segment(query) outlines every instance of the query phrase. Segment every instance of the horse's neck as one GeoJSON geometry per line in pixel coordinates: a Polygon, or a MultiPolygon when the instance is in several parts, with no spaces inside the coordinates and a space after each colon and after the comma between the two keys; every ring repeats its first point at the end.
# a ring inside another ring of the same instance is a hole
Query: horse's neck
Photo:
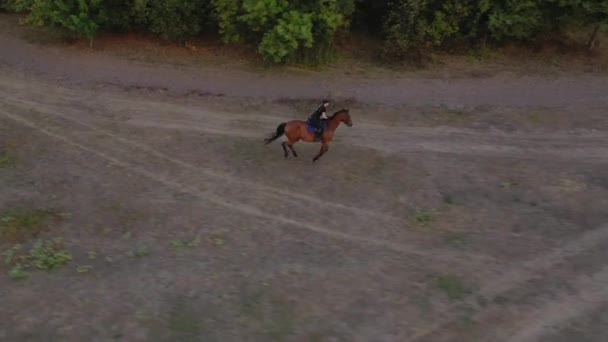
{"type": "Polygon", "coordinates": [[[328,125],[328,130],[332,130],[332,131],[336,129],[340,125],[341,121],[339,118],[339,115],[335,115],[330,121],[328,125]]]}

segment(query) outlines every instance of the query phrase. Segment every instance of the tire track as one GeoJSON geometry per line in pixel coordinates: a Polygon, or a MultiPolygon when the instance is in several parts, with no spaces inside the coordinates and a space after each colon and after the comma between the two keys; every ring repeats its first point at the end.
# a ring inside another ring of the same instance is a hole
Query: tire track
{"type": "Polygon", "coordinates": [[[548,253],[523,263],[488,282],[482,286],[480,290],[471,296],[461,304],[453,306],[449,312],[444,312],[444,318],[437,320],[431,325],[421,329],[411,337],[411,341],[421,341],[452,323],[457,319],[455,315],[458,310],[467,307],[478,307],[476,296],[481,296],[487,300],[495,297],[517,287],[535,276],[539,271],[549,269],[555,266],[569,258],[595,247],[608,240],[608,225],[586,232],[583,236],[560,247],[548,253]]]}
{"type": "Polygon", "coordinates": [[[552,300],[545,305],[519,318],[519,321],[502,336],[508,336],[507,342],[522,342],[535,341],[549,333],[552,327],[563,326],[568,322],[581,316],[607,303],[608,303],[608,265],[600,271],[589,277],[580,277],[575,283],[575,288],[578,288],[577,293],[569,295],[563,295],[557,298],[557,301],[552,300]]]}
{"type": "Polygon", "coordinates": [[[112,165],[120,167],[144,178],[161,184],[176,191],[187,193],[201,200],[245,214],[304,229],[336,239],[380,247],[400,253],[418,256],[428,259],[434,259],[439,262],[447,262],[454,261],[454,256],[447,254],[443,255],[437,254],[429,254],[427,250],[420,250],[414,247],[383,240],[365,237],[332,230],[263,211],[254,206],[229,201],[208,191],[201,191],[194,187],[177,182],[126,162],[93,148],[84,145],[52,131],[18,115],[11,114],[0,110],[0,114],[14,121],[70,146],[84,151],[105,160],[112,165]]]}
{"type": "MultiPolygon", "coordinates": [[[[337,135],[335,140],[353,146],[373,149],[382,153],[397,154],[416,152],[429,152],[492,157],[510,157],[523,159],[568,160],[581,161],[604,162],[608,161],[608,149],[602,142],[603,136],[580,142],[571,137],[571,141],[554,137],[527,137],[520,135],[495,137],[487,134],[471,133],[462,131],[449,133],[445,133],[438,129],[432,134],[417,132],[413,129],[386,127],[379,129],[373,129],[363,124],[355,124],[366,133],[355,133],[349,132],[337,135]]],[[[247,130],[236,127],[224,128],[229,126],[229,122],[218,127],[188,120],[170,120],[158,118],[131,118],[121,123],[140,128],[151,128],[184,131],[194,131],[227,136],[253,139],[257,139],[266,131],[257,131],[247,130]]],[[[269,126],[267,131],[271,131],[275,126],[269,126]]]]}
{"type": "MultiPolygon", "coordinates": [[[[230,182],[246,186],[256,190],[304,201],[316,205],[320,204],[325,207],[331,207],[350,212],[357,215],[364,214],[368,216],[390,221],[394,223],[404,220],[386,213],[380,213],[361,208],[324,200],[320,198],[304,194],[291,192],[277,188],[248,181],[222,173],[218,173],[210,168],[195,165],[170,156],[154,149],[143,143],[134,141],[120,136],[109,131],[71,116],[54,112],[48,114],[67,120],[89,129],[94,132],[108,137],[123,144],[137,149],[186,169],[197,172],[221,181],[230,182]]],[[[16,106],[26,106],[32,108],[39,108],[28,101],[18,100],[2,100],[6,103],[11,103],[16,106]]]]}
{"type": "MultiPolygon", "coordinates": [[[[564,160],[584,162],[608,162],[608,148],[604,142],[608,139],[608,135],[595,132],[582,135],[548,133],[541,134],[508,133],[497,131],[486,133],[450,128],[396,127],[355,120],[359,131],[346,131],[336,136],[336,141],[341,141],[353,146],[373,149],[383,153],[395,154],[423,152],[429,152],[489,157],[489,158],[504,157],[538,160],[564,160]]],[[[284,120],[266,115],[237,114],[222,115],[206,111],[196,111],[204,118],[212,118],[205,125],[201,125],[199,120],[191,120],[192,113],[187,106],[157,101],[141,103],[118,95],[110,94],[104,96],[110,101],[112,110],[122,111],[116,108],[138,108],[136,116],[125,121],[104,120],[138,127],[188,131],[198,131],[212,134],[250,139],[258,139],[274,129],[275,125],[284,120]],[[157,112],[160,108],[170,112],[174,112],[190,117],[186,120],[168,119],[164,116],[147,114],[157,112]],[[256,127],[238,125],[241,120],[256,123],[256,127]],[[262,128],[261,123],[266,123],[267,127],[262,128]]],[[[60,91],[61,96],[70,98],[71,93],[60,91]]],[[[53,107],[61,107],[57,103],[57,98],[52,98],[53,107]]],[[[2,84],[7,88],[16,89],[15,85],[2,84]]],[[[40,100],[46,94],[40,93],[36,99],[40,100]]],[[[307,200],[314,201],[319,199],[310,196],[307,200]]],[[[27,97],[21,97],[23,102],[28,102],[27,97]]],[[[290,196],[288,192],[283,192],[282,196],[290,196]]],[[[353,208],[357,210],[365,210],[361,208],[353,208]]],[[[372,215],[376,213],[367,212],[372,215]]]]}

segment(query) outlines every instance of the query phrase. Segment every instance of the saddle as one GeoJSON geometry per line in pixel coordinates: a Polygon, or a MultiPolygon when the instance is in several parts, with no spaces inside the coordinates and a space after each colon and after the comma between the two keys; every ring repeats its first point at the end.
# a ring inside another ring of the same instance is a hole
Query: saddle
{"type": "Polygon", "coordinates": [[[307,123],[307,129],[309,133],[314,135],[315,137],[315,141],[320,141],[323,133],[326,130],[327,126],[326,122],[322,122],[321,124],[321,128],[318,130],[316,129],[318,128],[309,123],[307,123]]]}

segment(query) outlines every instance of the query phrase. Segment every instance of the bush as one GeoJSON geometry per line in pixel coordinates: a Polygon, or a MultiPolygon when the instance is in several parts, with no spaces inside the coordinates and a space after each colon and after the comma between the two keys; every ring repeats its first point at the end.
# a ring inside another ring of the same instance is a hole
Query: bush
{"type": "Polygon", "coordinates": [[[486,43],[501,44],[512,41],[530,41],[546,33],[558,33],[566,27],[584,28],[590,30],[589,49],[596,45],[597,34],[603,25],[608,25],[608,1],[601,0],[308,0],[74,0],[0,0],[0,9],[16,12],[31,12],[30,23],[53,25],[65,28],[75,36],[89,39],[91,43],[99,30],[125,31],[142,30],[153,32],[168,40],[183,41],[198,35],[208,28],[217,30],[225,43],[242,42],[255,45],[264,59],[272,62],[305,61],[316,63],[326,60],[333,54],[333,41],[339,31],[349,27],[352,19],[358,29],[363,28],[385,40],[383,54],[387,59],[398,60],[407,59],[422,62],[433,50],[441,49],[452,51],[456,48],[466,50],[486,43]]]}
{"type": "Polygon", "coordinates": [[[539,0],[534,0],[514,1],[510,0],[502,1],[491,1],[487,0],[481,2],[481,13],[488,11],[488,29],[494,39],[500,41],[507,38],[526,39],[541,31],[546,24],[544,15],[542,2],[539,0]]]}
{"type": "Polygon", "coordinates": [[[211,8],[208,0],[150,0],[147,12],[147,19],[149,23],[149,27],[151,31],[158,34],[165,39],[177,41],[182,41],[200,34],[205,26],[211,21],[211,8]]]}
{"type": "Polygon", "coordinates": [[[148,0],[133,0],[129,1],[121,0],[103,0],[103,8],[107,15],[107,19],[104,26],[104,29],[112,31],[126,32],[136,29],[145,28],[148,0]]]}
{"type": "Polygon", "coordinates": [[[276,63],[282,62],[287,58],[303,47],[311,48],[313,44],[312,27],[312,15],[303,13],[296,11],[291,11],[286,13],[279,19],[277,24],[269,31],[265,33],[263,38],[259,45],[259,51],[265,60],[271,60],[276,63]]]}
{"type": "Polygon", "coordinates": [[[101,0],[35,0],[33,5],[31,14],[28,18],[28,22],[39,25],[52,25],[61,27],[66,29],[76,37],[81,38],[87,38],[92,47],[94,38],[98,30],[106,20],[106,16],[101,4],[101,0]]]}
{"type": "Polygon", "coordinates": [[[354,12],[354,0],[322,0],[306,1],[268,0],[212,0],[223,40],[228,43],[242,41],[254,43],[258,46],[258,50],[265,59],[278,63],[296,59],[306,54],[314,59],[320,60],[322,48],[332,41],[338,29],[348,25],[347,17],[354,12]]]}
{"type": "Polygon", "coordinates": [[[31,9],[33,5],[35,0],[3,0],[1,1],[0,2],[0,9],[3,9],[9,11],[18,13],[25,12],[29,12],[31,9]]]}

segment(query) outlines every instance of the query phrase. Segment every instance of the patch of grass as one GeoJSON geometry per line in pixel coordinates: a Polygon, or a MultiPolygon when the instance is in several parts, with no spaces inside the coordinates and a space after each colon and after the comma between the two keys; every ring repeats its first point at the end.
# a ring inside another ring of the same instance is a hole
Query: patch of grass
{"type": "Polygon", "coordinates": [[[258,290],[252,293],[246,290],[242,292],[240,307],[240,310],[243,315],[249,317],[256,317],[261,309],[262,303],[265,296],[265,290],[258,290]]]}
{"type": "Polygon", "coordinates": [[[170,241],[170,245],[171,249],[175,251],[175,252],[182,251],[189,248],[195,248],[200,246],[200,237],[195,237],[197,238],[189,239],[178,239],[172,240],[170,241]]]}
{"type": "Polygon", "coordinates": [[[10,279],[18,281],[23,280],[29,277],[29,273],[25,271],[24,267],[20,265],[17,265],[10,270],[8,274],[10,279]]]}
{"type": "Polygon", "coordinates": [[[423,226],[427,226],[428,225],[433,221],[435,213],[434,210],[428,209],[417,209],[415,215],[415,219],[417,223],[423,226]]]}
{"type": "Polygon", "coordinates": [[[454,301],[461,300],[467,295],[471,292],[464,282],[460,277],[453,275],[442,275],[437,278],[436,283],[437,287],[445,293],[450,301],[454,301]]]}
{"type": "Polygon", "coordinates": [[[449,119],[452,120],[459,121],[468,119],[472,117],[473,115],[472,113],[467,111],[463,109],[448,109],[447,112],[449,119]]]}
{"type": "Polygon", "coordinates": [[[4,259],[4,263],[11,269],[8,273],[9,277],[14,280],[26,279],[29,275],[28,270],[33,269],[48,271],[59,269],[72,260],[72,255],[63,245],[61,239],[54,239],[52,240],[40,240],[35,243],[29,251],[24,250],[21,245],[15,245],[9,250],[3,253],[4,259]]]}
{"type": "Polygon", "coordinates": [[[184,297],[181,297],[176,300],[169,313],[168,326],[173,336],[174,340],[185,341],[199,341],[202,328],[201,323],[201,316],[189,302],[188,298],[184,297]]]}
{"type": "Polygon", "coordinates": [[[270,340],[277,341],[286,341],[293,332],[295,328],[295,322],[292,314],[288,312],[284,312],[279,314],[272,320],[265,325],[265,331],[270,340]]]}
{"type": "Polygon", "coordinates": [[[51,270],[59,268],[68,262],[72,260],[72,255],[68,250],[64,248],[61,239],[54,239],[50,241],[39,240],[36,243],[30,252],[31,265],[41,270],[51,270]]]}
{"type": "Polygon", "coordinates": [[[12,154],[6,151],[2,151],[1,153],[0,151],[0,169],[5,168],[11,168],[15,166],[16,164],[16,157],[12,154]]]}
{"type": "Polygon", "coordinates": [[[23,242],[31,238],[35,238],[41,233],[46,230],[51,219],[58,217],[56,212],[49,210],[28,210],[9,213],[0,216],[0,238],[1,238],[10,242],[23,242]]]}

